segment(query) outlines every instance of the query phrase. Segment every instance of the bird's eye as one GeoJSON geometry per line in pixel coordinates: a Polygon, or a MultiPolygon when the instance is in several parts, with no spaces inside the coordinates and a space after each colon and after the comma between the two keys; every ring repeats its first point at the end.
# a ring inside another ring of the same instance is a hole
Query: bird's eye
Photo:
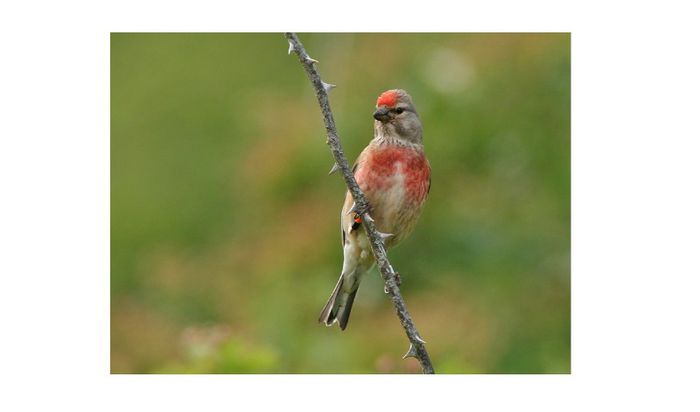
{"type": "Polygon", "coordinates": [[[395,109],[395,113],[400,114],[404,112],[404,109],[400,107],[395,109]]]}

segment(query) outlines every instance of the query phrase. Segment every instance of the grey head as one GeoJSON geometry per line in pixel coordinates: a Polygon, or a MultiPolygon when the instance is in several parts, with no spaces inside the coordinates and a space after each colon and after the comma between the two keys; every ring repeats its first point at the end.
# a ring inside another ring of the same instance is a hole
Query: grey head
{"type": "Polygon", "coordinates": [[[422,144],[422,124],[414,105],[411,97],[405,90],[399,89],[395,89],[386,91],[380,95],[377,101],[376,110],[373,114],[374,120],[375,138],[381,140],[388,140],[397,141],[397,143],[407,143],[422,144]]]}

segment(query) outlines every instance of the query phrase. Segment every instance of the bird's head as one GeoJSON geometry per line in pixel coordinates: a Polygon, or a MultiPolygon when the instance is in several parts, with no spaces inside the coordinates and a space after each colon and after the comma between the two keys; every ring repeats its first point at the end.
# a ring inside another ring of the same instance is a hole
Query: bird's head
{"type": "Polygon", "coordinates": [[[399,89],[387,90],[379,96],[373,116],[375,120],[375,137],[380,137],[388,139],[398,139],[402,141],[413,143],[422,143],[422,125],[415,108],[411,97],[406,91],[399,89]]]}

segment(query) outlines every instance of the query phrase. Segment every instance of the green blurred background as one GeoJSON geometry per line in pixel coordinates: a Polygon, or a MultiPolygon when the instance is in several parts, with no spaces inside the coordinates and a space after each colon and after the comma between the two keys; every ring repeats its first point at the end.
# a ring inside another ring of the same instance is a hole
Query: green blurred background
{"type": "MultiPolygon", "coordinates": [[[[346,187],[338,175],[326,176],[332,162],[314,93],[296,57],[287,55],[287,42],[281,34],[115,34],[111,35],[111,367],[113,373],[401,373],[420,371],[416,359],[400,360],[409,345],[375,269],[362,283],[347,331],[318,325],[317,316],[335,284],[342,261],[338,218],[346,187]]],[[[384,89],[403,88],[411,93],[424,123],[426,152],[432,164],[432,187],[425,211],[412,237],[390,252],[393,265],[403,276],[402,293],[432,356],[437,373],[570,373],[570,34],[300,34],[301,39],[318,64],[325,81],[338,85],[331,93],[331,102],[345,151],[351,163],[372,137],[372,110],[377,97],[384,89]]]]}

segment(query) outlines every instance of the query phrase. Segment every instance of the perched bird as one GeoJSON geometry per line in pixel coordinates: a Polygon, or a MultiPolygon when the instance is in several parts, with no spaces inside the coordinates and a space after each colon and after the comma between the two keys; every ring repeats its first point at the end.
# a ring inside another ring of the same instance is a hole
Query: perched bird
{"type": "MultiPolygon", "coordinates": [[[[358,158],[353,168],[355,179],[366,197],[370,208],[369,213],[382,237],[387,248],[394,246],[407,237],[414,228],[421,213],[430,188],[431,178],[431,169],[424,153],[421,123],[410,95],[403,90],[387,90],[379,96],[374,114],[374,137],[358,158]]],[[[320,315],[319,321],[330,327],[337,319],[342,331],[346,328],[352,307],[362,276],[373,267],[374,261],[369,240],[361,223],[361,216],[352,210],[354,203],[351,193],[347,192],[341,214],[341,230],[344,259],[341,275],[332,293],[320,315]]]]}

